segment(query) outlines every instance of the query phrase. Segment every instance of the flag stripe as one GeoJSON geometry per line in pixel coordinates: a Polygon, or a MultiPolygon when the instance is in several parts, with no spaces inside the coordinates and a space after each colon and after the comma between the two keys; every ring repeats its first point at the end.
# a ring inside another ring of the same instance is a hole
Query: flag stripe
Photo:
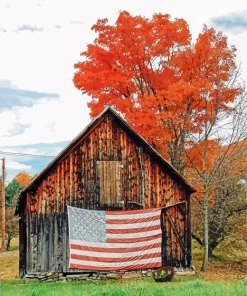
{"type": "Polygon", "coordinates": [[[117,229],[119,228],[113,229],[106,229],[106,234],[127,234],[134,233],[147,232],[155,230],[160,230],[160,225],[152,225],[154,226],[146,227],[137,228],[133,228],[117,229]]]}
{"type": "Polygon", "coordinates": [[[83,241],[70,239],[70,244],[73,245],[89,247],[96,248],[104,248],[108,250],[108,248],[110,252],[113,252],[113,249],[118,248],[135,248],[146,247],[144,246],[150,247],[154,244],[158,243],[161,244],[160,237],[161,236],[156,236],[158,237],[154,237],[152,240],[141,242],[137,242],[129,243],[127,247],[123,242],[123,244],[115,243],[108,243],[90,242],[83,241]]]}
{"type": "Polygon", "coordinates": [[[126,229],[137,228],[153,226],[158,225],[160,226],[160,217],[159,219],[150,221],[149,222],[137,223],[127,224],[129,223],[121,223],[123,224],[118,223],[110,224],[106,224],[107,229],[126,229]]]}
{"type": "MultiPolygon", "coordinates": [[[[137,242],[142,242],[146,241],[151,240],[154,238],[154,235],[150,236],[144,237],[125,238],[107,238],[106,241],[108,243],[120,243],[122,244],[127,243],[125,244],[137,242]]],[[[161,239],[161,234],[157,234],[159,235],[156,235],[156,237],[161,239]]]]}
{"type": "Polygon", "coordinates": [[[142,231],[131,233],[122,233],[122,234],[118,232],[119,233],[108,233],[106,229],[106,239],[117,239],[121,238],[124,239],[145,237],[151,237],[155,235],[161,234],[161,232],[160,227],[159,229],[150,231],[142,231]]]}
{"type": "Polygon", "coordinates": [[[95,262],[94,261],[105,263],[114,263],[118,264],[120,262],[128,262],[140,260],[144,259],[157,258],[160,260],[160,252],[156,252],[158,253],[154,253],[136,256],[126,257],[117,258],[107,257],[98,257],[81,255],[75,254],[71,254],[71,259],[84,260],[91,261],[95,262]]]}
{"type": "Polygon", "coordinates": [[[105,211],[106,215],[119,215],[125,216],[129,215],[132,216],[137,214],[138,215],[144,215],[154,213],[160,213],[161,209],[162,208],[152,208],[150,209],[134,210],[130,210],[114,211],[105,211]]]}
{"type": "Polygon", "coordinates": [[[92,247],[81,245],[71,244],[71,253],[74,253],[75,250],[82,251],[95,252],[99,253],[101,252],[106,253],[104,252],[111,253],[125,253],[144,251],[148,249],[146,248],[151,249],[158,248],[160,247],[160,243],[153,243],[155,244],[146,245],[139,247],[137,247],[127,248],[125,244],[124,243],[124,247],[120,247],[120,244],[118,244],[119,246],[118,248],[114,248],[106,247],[103,248],[99,247],[92,247]]]}
{"type": "Polygon", "coordinates": [[[110,267],[120,268],[118,267],[123,267],[123,268],[127,266],[140,264],[155,263],[161,263],[161,258],[159,255],[159,257],[147,259],[143,259],[134,261],[130,262],[104,262],[104,263],[97,261],[92,262],[87,260],[85,260],[71,259],[71,264],[79,264],[88,266],[92,265],[98,267],[106,267],[106,268],[110,267]]]}
{"type": "MultiPolygon", "coordinates": [[[[111,211],[110,213],[112,214],[106,214],[106,221],[111,220],[122,220],[124,216],[124,219],[144,219],[150,217],[160,217],[160,212],[148,212],[140,214],[125,214],[123,217],[123,214],[115,214],[113,215],[111,211]]],[[[133,211],[128,211],[131,212],[133,211]]]]}
{"type": "Polygon", "coordinates": [[[124,253],[124,257],[126,258],[135,256],[139,256],[144,255],[142,256],[149,254],[156,253],[160,252],[160,245],[149,249],[133,251],[132,249],[130,252],[126,252],[126,250],[124,250],[121,254],[120,252],[116,253],[112,252],[107,252],[105,249],[104,252],[96,252],[84,250],[71,249],[71,254],[75,255],[88,256],[101,258],[103,257],[108,258],[112,258],[112,260],[114,260],[113,258],[117,259],[118,258],[123,258],[122,253],[124,253]]]}
{"type": "MultiPolygon", "coordinates": [[[[154,222],[154,220],[157,224],[157,221],[160,222],[160,215],[143,218],[135,219],[134,218],[130,219],[110,219],[108,218],[109,216],[106,217],[106,223],[107,225],[112,224],[124,224],[122,225],[131,224],[142,224],[146,222],[154,222]]],[[[129,228],[129,225],[128,226],[129,228]]]]}
{"type": "Polygon", "coordinates": [[[150,263],[131,265],[125,266],[124,268],[108,267],[99,266],[91,265],[84,265],[76,263],[71,263],[70,265],[70,269],[89,270],[107,271],[126,270],[131,270],[146,269],[157,268],[161,266],[161,262],[152,262],[154,263],[150,263]]]}

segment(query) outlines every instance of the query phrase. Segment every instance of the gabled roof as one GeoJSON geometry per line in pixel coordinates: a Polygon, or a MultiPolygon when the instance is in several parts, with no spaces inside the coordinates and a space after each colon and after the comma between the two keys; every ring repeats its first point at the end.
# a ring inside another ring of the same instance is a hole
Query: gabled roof
{"type": "Polygon", "coordinates": [[[96,124],[101,120],[104,115],[108,114],[112,115],[121,126],[140,143],[147,148],[147,150],[153,154],[173,175],[176,178],[180,180],[183,185],[187,188],[190,193],[192,193],[196,191],[184,178],[170,163],[166,160],[141,136],[132,128],[128,124],[112,107],[106,107],[100,114],[91,121],[89,125],[70,142],[41,172],[35,179],[33,179],[31,183],[22,190],[21,195],[26,192],[38,183],[47,172],[70,151],[73,147],[85,137],[88,133],[92,131],[96,124]]]}

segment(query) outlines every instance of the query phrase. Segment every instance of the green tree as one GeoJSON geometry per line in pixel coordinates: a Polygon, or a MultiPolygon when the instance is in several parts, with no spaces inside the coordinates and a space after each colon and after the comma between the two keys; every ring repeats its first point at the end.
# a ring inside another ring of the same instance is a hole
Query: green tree
{"type": "Polygon", "coordinates": [[[25,186],[21,186],[14,178],[6,187],[5,193],[6,199],[6,205],[8,206],[12,206],[13,198],[20,193],[20,192],[24,187],[25,186]]]}

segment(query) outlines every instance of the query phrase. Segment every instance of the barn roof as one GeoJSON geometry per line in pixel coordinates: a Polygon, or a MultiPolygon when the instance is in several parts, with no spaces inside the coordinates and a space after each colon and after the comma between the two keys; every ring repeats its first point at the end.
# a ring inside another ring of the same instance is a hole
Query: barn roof
{"type": "Polygon", "coordinates": [[[113,108],[109,106],[104,109],[102,113],[101,113],[91,121],[89,125],[80,133],[60,152],[43,170],[37,177],[32,180],[30,184],[23,189],[20,195],[19,201],[21,200],[21,196],[37,184],[48,171],[59,161],[79,142],[90,132],[91,132],[104,115],[109,114],[113,116],[116,120],[129,134],[133,136],[133,138],[148,149],[150,153],[156,156],[156,157],[173,175],[177,179],[187,188],[190,193],[192,193],[196,191],[185,179],[175,168],[156,151],[147,141],[132,128],[128,124],[113,108]]]}

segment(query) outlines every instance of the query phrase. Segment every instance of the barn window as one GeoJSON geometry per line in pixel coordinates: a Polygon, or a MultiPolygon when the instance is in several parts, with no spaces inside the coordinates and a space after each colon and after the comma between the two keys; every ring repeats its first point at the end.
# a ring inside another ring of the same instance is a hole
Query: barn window
{"type": "Polygon", "coordinates": [[[100,204],[116,205],[117,204],[122,200],[121,191],[121,163],[118,161],[98,161],[97,164],[98,172],[99,176],[100,190],[100,204]]]}

